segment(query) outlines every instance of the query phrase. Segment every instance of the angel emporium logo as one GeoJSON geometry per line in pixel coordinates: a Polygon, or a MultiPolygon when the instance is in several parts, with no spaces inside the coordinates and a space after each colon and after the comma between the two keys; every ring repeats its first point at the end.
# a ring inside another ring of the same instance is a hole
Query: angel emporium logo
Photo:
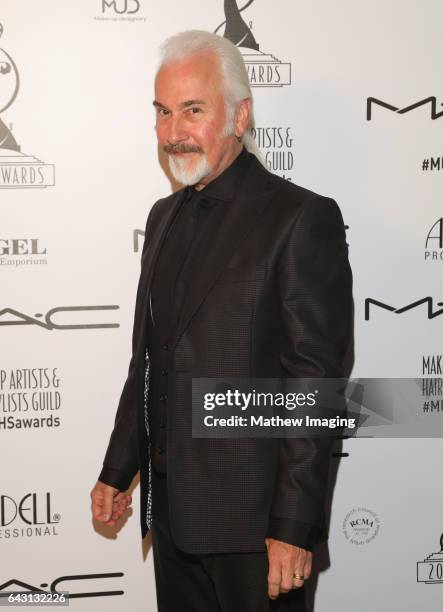
{"type": "Polygon", "coordinates": [[[214,31],[218,34],[224,28],[223,36],[235,44],[240,50],[243,56],[248,73],[250,85],[254,87],[280,87],[291,84],[291,64],[282,62],[274,56],[263,52],[252,31],[252,21],[247,24],[241,15],[255,0],[248,0],[240,9],[236,0],[224,0],[224,7],[225,19],[214,31]]]}
{"type": "MultiPolygon", "coordinates": [[[[35,157],[22,152],[20,146],[13,135],[12,131],[0,117],[0,188],[14,188],[45,187],[54,185],[54,166],[43,162],[35,157]]],[[[0,113],[6,111],[14,102],[19,91],[20,83],[19,73],[16,65],[12,58],[4,49],[0,48],[0,113]]],[[[0,38],[3,33],[3,27],[0,23],[0,38]]]]}

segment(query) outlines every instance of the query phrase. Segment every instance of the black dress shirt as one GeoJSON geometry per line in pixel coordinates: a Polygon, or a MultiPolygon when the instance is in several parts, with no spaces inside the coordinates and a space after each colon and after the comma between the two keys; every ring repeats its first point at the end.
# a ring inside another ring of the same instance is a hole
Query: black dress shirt
{"type": "MultiPolygon", "coordinates": [[[[166,429],[168,407],[167,382],[170,363],[170,347],[181,308],[188,292],[192,290],[193,261],[192,252],[200,236],[216,233],[215,219],[211,212],[215,206],[228,206],[240,180],[250,162],[249,153],[244,148],[228,168],[201,191],[188,186],[184,191],[181,204],[169,228],[158,256],[152,280],[150,296],[150,310],[148,314],[148,349],[150,357],[149,394],[149,428],[151,440],[151,463],[156,472],[165,473],[167,452],[166,429]]],[[[266,536],[283,541],[311,550],[318,539],[319,529],[314,525],[288,519],[270,517],[268,531],[266,536]]]]}

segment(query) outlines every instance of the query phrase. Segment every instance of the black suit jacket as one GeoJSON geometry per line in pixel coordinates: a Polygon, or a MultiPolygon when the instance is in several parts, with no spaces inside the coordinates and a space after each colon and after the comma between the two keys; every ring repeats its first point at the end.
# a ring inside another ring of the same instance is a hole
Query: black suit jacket
{"type": "MultiPolygon", "coordinates": [[[[167,471],[172,534],[177,547],[190,553],[249,552],[266,550],[264,541],[271,516],[287,529],[288,521],[299,521],[317,526],[325,538],[324,504],[333,439],[192,439],[192,377],[344,377],[343,361],[352,333],[352,278],[342,214],[335,201],[293,184],[267,171],[251,153],[250,162],[240,185],[229,195],[228,212],[217,206],[213,214],[221,214],[216,236],[207,236],[199,244],[193,290],[184,302],[169,352],[167,447],[167,471]]],[[[144,374],[149,290],[157,254],[181,198],[182,190],[156,202],[147,219],[135,311],[130,365],[99,480],[125,491],[140,468],[140,515],[142,535],[147,534],[146,515],[148,500],[148,446],[143,407],[144,374]]]]}

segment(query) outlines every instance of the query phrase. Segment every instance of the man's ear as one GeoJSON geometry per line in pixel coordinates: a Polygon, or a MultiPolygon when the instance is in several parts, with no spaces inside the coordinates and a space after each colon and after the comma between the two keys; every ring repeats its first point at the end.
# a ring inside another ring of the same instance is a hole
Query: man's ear
{"type": "Polygon", "coordinates": [[[252,111],[252,102],[251,98],[246,98],[241,101],[237,109],[235,125],[235,132],[236,136],[242,136],[243,134],[248,128],[252,111]]]}

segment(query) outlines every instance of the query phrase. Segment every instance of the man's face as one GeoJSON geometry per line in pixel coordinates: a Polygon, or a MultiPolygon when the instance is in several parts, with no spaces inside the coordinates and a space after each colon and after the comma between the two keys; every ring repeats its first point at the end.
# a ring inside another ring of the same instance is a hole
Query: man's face
{"type": "Polygon", "coordinates": [[[226,136],[224,132],[226,121],[225,104],[222,89],[222,79],[218,60],[214,53],[202,52],[184,60],[172,62],[162,67],[157,75],[155,85],[156,129],[159,144],[169,156],[170,168],[176,180],[184,184],[207,183],[218,175],[232,160],[236,140],[234,134],[226,136]]]}

